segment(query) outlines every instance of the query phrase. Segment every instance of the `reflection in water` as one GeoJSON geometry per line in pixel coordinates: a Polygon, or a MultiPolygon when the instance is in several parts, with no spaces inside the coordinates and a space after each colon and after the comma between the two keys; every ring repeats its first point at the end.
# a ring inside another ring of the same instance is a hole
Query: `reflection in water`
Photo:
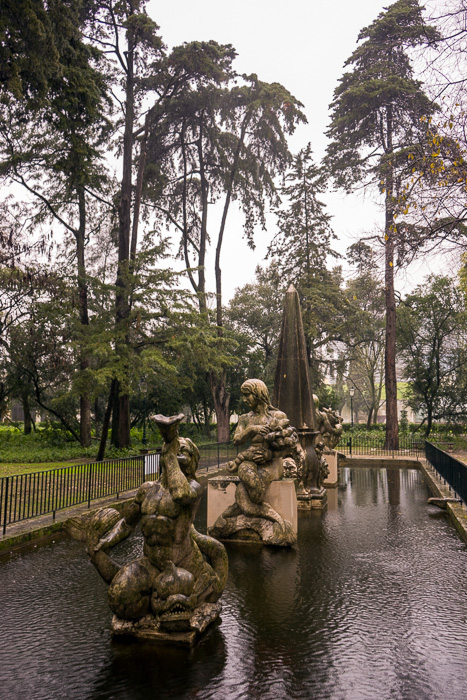
{"type": "MultiPolygon", "coordinates": [[[[230,574],[223,600],[222,624],[212,627],[193,650],[155,647],[149,644],[111,640],[105,585],[86,558],[81,543],[65,541],[43,547],[0,564],[0,587],[2,604],[2,637],[0,675],[0,694],[7,699],[40,700],[145,700],[149,698],[275,698],[306,698],[340,700],[442,700],[464,700],[467,696],[467,678],[464,670],[467,641],[467,550],[445,518],[431,518],[427,490],[417,470],[375,469],[344,469],[336,493],[340,505],[323,512],[300,513],[298,546],[295,551],[229,544],[230,574]]],[[[122,544],[122,549],[140,547],[140,540],[122,544]]],[[[197,527],[206,522],[206,512],[200,512],[197,527]]]]}

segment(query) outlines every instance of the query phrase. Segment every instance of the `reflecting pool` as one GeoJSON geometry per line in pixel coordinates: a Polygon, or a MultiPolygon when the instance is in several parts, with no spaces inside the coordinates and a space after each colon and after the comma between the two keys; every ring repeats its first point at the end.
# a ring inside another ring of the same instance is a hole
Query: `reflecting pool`
{"type": "MultiPolygon", "coordinates": [[[[106,586],[85,556],[83,544],[68,540],[42,546],[0,564],[0,591],[2,607],[0,658],[0,698],[30,700],[145,700],[149,698],[256,699],[306,698],[340,700],[463,700],[467,697],[467,549],[443,513],[426,504],[429,492],[418,470],[343,468],[339,489],[329,492],[329,506],[325,512],[300,513],[298,545],[295,550],[272,549],[253,544],[248,546],[228,545],[230,572],[223,599],[222,623],[210,629],[193,649],[162,648],[145,643],[113,641],[110,634],[111,614],[106,604],[106,586]]],[[[119,545],[122,557],[141,548],[141,538],[119,545]]],[[[206,511],[199,513],[197,527],[202,530],[206,511]]]]}

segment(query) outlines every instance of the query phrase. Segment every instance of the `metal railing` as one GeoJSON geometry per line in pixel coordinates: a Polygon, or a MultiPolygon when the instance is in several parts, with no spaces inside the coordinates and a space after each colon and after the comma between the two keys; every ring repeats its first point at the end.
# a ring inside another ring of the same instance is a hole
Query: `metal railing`
{"type": "Polygon", "coordinates": [[[425,457],[439,475],[449,486],[466,505],[467,503],[467,466],[460,461],[426,440],[425,445],[425,457]]]}
{"type": "MultiPolygon", "coordinates": [[[[22,474],[0,478],[0,530],[5,535],[7,525],[45,515],[52,514],[54,520],[57,511],[85,504],[90,507],[92,501],[114,496],[118,498],[120,494],[138,488],[144,481],[157,479],[160,475],[160,448],[158,451],[127,458],[78,465],[39,472],[22,474]]],[[[213,469],[218,469],[222,464],[236,456],[238,449],[231,443],[217,443],[199,446],[200,454],[199,470],[208,472],[213,469]]]]}
{"type": "Polygon", "coordinates": [[[44,471],[4,477],[0,479],[0,525],[5,533],[7,525],[44,515],[52,514],[54,519],[57,511],[86,503],[90,506],[91,501],[112,496],[119,497],[120,493],[137,488],[145,479],[145,456],[137,456],[116,460],[111,460],[44,471]]]}
{"type": "Polygon", "coordinates": [[[227,462],[235,458],[239,450],[238,446],[236,446],[231,442],[227,443],[217,443],[201,445],[198,445],[200,456],[199,469],[209,471],[212,467],[219,468],[227,462]]]}
{"type": "Polygon", "coordinates": [[[417,457],[423,454],[424,450],[424,443],[420,441],[415,441],[411,439],[399,438],[399,450],[389,450],[384,446],[385,438],[383,434],[381,437],[371,438],[348,436],[343,436],[336,448],[337,451],[342,453],[351,457],[360,455],[371,456],[387,456],[396,457],[413,456],[417,457]]]}

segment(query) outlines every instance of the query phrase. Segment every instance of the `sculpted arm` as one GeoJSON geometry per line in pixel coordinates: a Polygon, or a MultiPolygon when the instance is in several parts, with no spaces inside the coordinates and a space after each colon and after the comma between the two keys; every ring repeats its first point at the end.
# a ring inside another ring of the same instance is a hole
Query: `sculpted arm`
{"type": "Polygon", "coordinates": [[[240,416],[238,424],[233,437],[234,444],[239,445],[244,443],[248,440],[252,440],[255,436],[259,436],[263,437],[267,435],[269,431],[269,427],[267,425],[255,424],[250,416],[247,414],[243,416],[240,416]]]}
{"type": "Polygon", "coordinates": [[[177,437],[168,443],[164,443],[162,450],[162,458],[164,461],[165,470],[167,481],[167,486],[174,501],[186,505],[194,501],[199,495],[197,489],[194,488],[180,468],[178,454],[180,450],[180,444],[177,437]]]}
{"type": "Polygon", "coordinates": [[[151,486],[152,482],[146,482],[139,489],[133,503],[129,504],[123,517],[115,508],[101,508],[92,517],[87,527],[86,536],[86,543],[88,556],[104,580],[109,583],[120,569],[121,566],[114,562],[109,553],[112,548],[130,535],[141,516],[141,505],[147,491],[151,486]]]}

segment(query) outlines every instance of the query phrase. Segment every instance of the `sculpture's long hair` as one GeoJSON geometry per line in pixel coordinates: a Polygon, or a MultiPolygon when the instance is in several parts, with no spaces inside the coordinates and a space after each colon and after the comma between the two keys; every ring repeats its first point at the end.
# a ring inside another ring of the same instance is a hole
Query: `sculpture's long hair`
{"type": "Polygon", "coordinates": [[[250,393],[256,397],[260,401],[266,405],[268,411],[273,410],[278,410],[271,403],[269,393],[267,387],[263,381],[258,379],[247,379],[241,386],[241,391],[246,393],[250,393]]]}

